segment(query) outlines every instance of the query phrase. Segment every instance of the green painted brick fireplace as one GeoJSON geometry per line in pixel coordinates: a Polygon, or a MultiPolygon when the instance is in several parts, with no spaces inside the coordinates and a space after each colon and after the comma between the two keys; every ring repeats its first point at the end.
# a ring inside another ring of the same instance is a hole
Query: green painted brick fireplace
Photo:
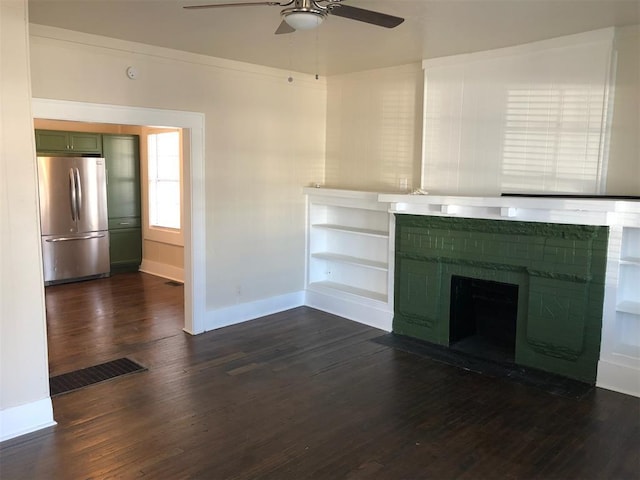
{"type": "Polygon", "coordinates": [[[438,344],[448,346],[451,287],[451,277],[455,275],[516,285],[518,289],[515,352],[515,364],[535,368],[594,384],[596,377],[600,346],[608,234],[608,226],[595,226],[396,214],[395,300],[393,332],[438,344]]]}

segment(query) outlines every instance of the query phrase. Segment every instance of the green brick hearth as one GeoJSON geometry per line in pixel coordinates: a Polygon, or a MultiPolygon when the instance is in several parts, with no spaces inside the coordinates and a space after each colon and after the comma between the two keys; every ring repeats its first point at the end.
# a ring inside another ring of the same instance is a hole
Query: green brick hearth
{"type": "Polygon", "coordinates": [[[517,286],[517,312],[515,322],[515,363],[595,384],[601,337],[608,227],[596,226],[442,217],[398,214],[396,218],[395,300],[393,332],[447,346],[450,338],[450,307],[452,276],[460,276],[517,286]]]}

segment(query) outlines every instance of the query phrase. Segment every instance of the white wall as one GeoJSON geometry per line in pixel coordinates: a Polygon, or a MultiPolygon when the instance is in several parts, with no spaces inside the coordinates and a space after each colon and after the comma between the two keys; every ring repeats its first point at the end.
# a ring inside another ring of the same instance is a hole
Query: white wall
{"type": "Polygon", "coordinates": [[[287,81],[288,72],[115,40],[42,26],[31,25],[31,61],[33,97],[201,112],[205,114],[206,268],[206,306],[215,327],[215,311],[299,291],[304,287],[304,200],[300,186],[324,180],[324,160],[326,85],[310,76],[296,75],[292,84],[287,81]],[[140,72],[137,80],[128,79],[124,71],[131,64],[140,72]]]}
{"type": "Polygon", "coordinates": [[[608,28],[585,33],[482,52],[425,60],[425,96],[422,187],[432,194],[498,196],[503,192],[522,193],[563,193],[590,194],[605,193],[601,175],[606,155],[602,145],[606,137],[607,81],[610,76],[614,29],[608,28]]]}
{"type": "MultiPolygon", "coordinates": [[[[398,190],[400,179],[407,175],[409,186],[420,187],[422,119],[423,78],[420,64],[329,77],[328,81],[326,181],[331,187],[383,191],[398,190]],[[396,98],[388,109],[387,99],[396,98]]],[[[607,176],[606,193],[613,195],[640,195],[640,155],[639,151],[640,123],[639,75],[640,43],[638,39],[638,26],[617,29],[615,44],[618,51],[617,73],[607,176]]]]}
{"type": "Polygon", "coordinates": [[[617,29],[615,41],[615,48],[617,52],[617,66],[613,115],[607,184],[607,192],[612,193],[635,195],[640,195],[640,25],[617,29]]]}
{"type": "Polygon", "coordinates": [[[422,121],[423,75],[420,63],[402,66],[328,77],[326,182],[329,187],[379,191],[398,191],[420,186],[422,121]]]}
{"type": "Polygon", "coordinates": [[[0,136],[0,401],[0,441],[53,423],[49,391],[42,267],[40,252],[40,230],[38,212],[35,156],[29,75],[26,0],[1,0],[0,5],[0,100],[1,109],[0,136]]]}

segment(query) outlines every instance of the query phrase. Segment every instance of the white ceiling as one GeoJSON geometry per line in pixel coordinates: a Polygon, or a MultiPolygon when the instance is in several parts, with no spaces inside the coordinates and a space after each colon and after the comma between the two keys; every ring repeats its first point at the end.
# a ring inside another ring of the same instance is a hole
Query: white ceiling
{"type": "Polygon", "coordinates": [[[640,24],[640,0],[344,0],[347,4],[406,18],[405,22],[393,30],[330,15],[318,29],[283,35],[273,35],[280,22],[280,6],[233,7],[202,10],[183,10],[183,5],[233,2],[237,0],[29,0],[30,22],[208,55],[324,76],[416,62],[423,59],[502,47],[612,26],[640,24]]]}

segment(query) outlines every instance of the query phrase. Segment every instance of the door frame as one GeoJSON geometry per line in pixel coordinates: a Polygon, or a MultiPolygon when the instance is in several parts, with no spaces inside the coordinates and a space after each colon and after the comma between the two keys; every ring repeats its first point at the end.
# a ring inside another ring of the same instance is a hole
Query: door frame
{"type": "Polygon", "coordinates": [[[32,117],[44,119],[143,126],[161,126],[181,128],[188,132],[189,157],[185,159],[183,167],[184,189],[184,262],[184,332],[194,335],[205,331],[206,296],[205,213],[204,164],[204,135],[205,117],[203,113],[156,109],[38,98],[32,98],[32,117]]]}

